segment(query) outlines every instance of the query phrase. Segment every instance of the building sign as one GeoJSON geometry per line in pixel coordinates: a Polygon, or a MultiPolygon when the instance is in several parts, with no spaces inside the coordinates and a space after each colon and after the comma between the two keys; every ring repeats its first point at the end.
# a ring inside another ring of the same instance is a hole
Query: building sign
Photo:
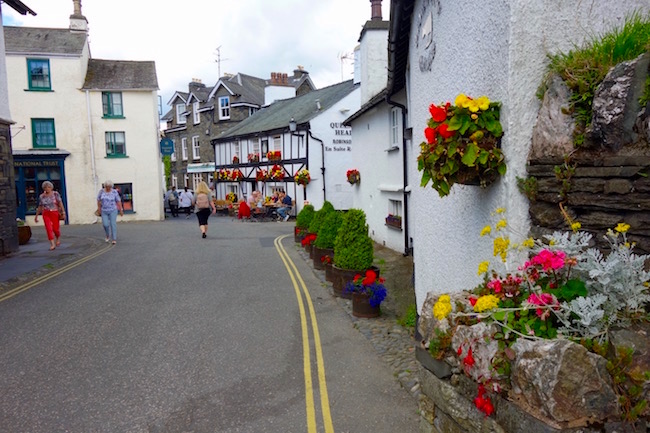
{"type": "Polygon", "coordinates": [[[46,160],[33,161],[31,160],[14,160],[14,167],[43,167],[41,166],[57,167],[60,165],[60,161],[46,160]]]}
{"type": "Polygon", "coordinates": [[[206,163],[191,163],[187,165],[187,173],[195,173],[214,172],[216,168],[215,167],[215,163],[213,162],[210,162],[206,163]]]}
{"type": "Polygon", "coordinates": [[[351,127],[344,126],[342,123],[332,122],[330,126],[334,133],[331,144],[331,146],[325,146],[325,151],[346,152],[351,151],[352,138],[351,135],[351,127]]]}
{"type": "Polygon", "coordinates": [[[172,140],[168,138],[163,138],[160,142],[160,150],[162,155],[164,156],[168,156],[173,154],[174,152],[174,144],[172,140]]]}

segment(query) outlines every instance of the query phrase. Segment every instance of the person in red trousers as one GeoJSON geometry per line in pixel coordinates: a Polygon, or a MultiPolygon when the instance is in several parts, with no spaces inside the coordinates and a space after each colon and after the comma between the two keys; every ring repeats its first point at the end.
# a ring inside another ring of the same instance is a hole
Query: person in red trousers
{"type": "Polygon", "coordinates": [[[53,184],[49,181],[44,181],[42,184],[43,193],[39,197],[39,202],[34,221],[38,223],[38,217],[42,214],[44,224],[50,244],[50,250],[54,250],[58,246],[60,246],[60,240],[61,236],[60,229],[60,215],[66,216],[60,194],[54,190],[53,184]]]}

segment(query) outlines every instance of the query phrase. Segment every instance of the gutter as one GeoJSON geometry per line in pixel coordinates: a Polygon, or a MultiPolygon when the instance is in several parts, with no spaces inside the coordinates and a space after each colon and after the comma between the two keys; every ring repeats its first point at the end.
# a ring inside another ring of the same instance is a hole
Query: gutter
{"type": "Polygon", "coordinates": [[[406,118],[407,110],[406,106],[391,100],[390,94],[387,94],[386,101],[389,105],[400,108],[402,115],[402,144],[403,166],[403,185],[404,217],[403,219],[404,223],[404,256],[408,256],[413,254],[413,249],[410,245],[409,224],[409,203],[408,199],[410,193],[407,189],[408,183],[408,170],[406,146],[406,118]]]}

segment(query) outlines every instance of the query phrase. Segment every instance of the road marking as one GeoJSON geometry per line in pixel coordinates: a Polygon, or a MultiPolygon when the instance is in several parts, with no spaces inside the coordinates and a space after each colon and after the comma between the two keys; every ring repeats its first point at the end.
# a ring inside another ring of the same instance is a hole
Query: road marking
{"type": "Polygon", "coordinates": [[[110,244],[102,249],[80,259],[74,262],[70,263],[44,275],[36,278],[7,292],[0,295],[0,302],[5,301],[46,281],[51,279],[78,266],[99,256],[111,249],[110,244]]]}
{"type": "Polygon", "coordinates": [[[320,393],[321,409],[325,433],[334,433],[326,381],[324,364],[321,343],[316,316],[309,292],[298,270],[282,245],[280,241],[290,235],[284,235],[275,239],[274,243],[292,281],[298,302],[300,311],[303,347],[305,384],[306,394],[307,415],[308,433],[316,433],[316,427],[311,370],[310,352],[306,314],[302,297],[300,291],[301,287],[308,306],[312,328],[317,365],[317,373],[320,393]],[[300,288],[295,280],[300,282],[300,288]]]}

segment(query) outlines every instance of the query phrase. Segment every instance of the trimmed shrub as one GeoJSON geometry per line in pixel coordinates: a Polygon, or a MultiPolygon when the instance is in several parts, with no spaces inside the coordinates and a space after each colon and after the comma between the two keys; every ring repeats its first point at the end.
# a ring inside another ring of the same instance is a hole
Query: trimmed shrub
{"type": "Polygon", "coordinates": [[[307,230],[313,218],[315,211],[313,205],[309,204],[303,207],[303,208],[298,214],[296,218],[296,227],[302,229],[307,230]]]}
{"type": "Polygon", "coordinates": [[[333,206],[329,201],[325,201],[321,209],[315,212],[311,222],[308,229],[308,233],[318,233],[325,219],[329,213],[335,210],[333,206]]]}
{"type": "Polygon", "coordinates": [[[334,264],[338,267],[343,269],[365,271],[372,265],[374,258],[373,243],[368,234],[368,227],[365,213],[359,209],[351,209],[344,214],[341,226],[338,231],[334,246],[334,264]]]}
{"type": "Polygon", "coordinates": [[[315,246],[322,249],[333,249],[339,228],[341,227],[343,216],[341,212],[335,210],[327,214],[320,229],[317,233],[317,237],[314,243],[315,246]]]}

